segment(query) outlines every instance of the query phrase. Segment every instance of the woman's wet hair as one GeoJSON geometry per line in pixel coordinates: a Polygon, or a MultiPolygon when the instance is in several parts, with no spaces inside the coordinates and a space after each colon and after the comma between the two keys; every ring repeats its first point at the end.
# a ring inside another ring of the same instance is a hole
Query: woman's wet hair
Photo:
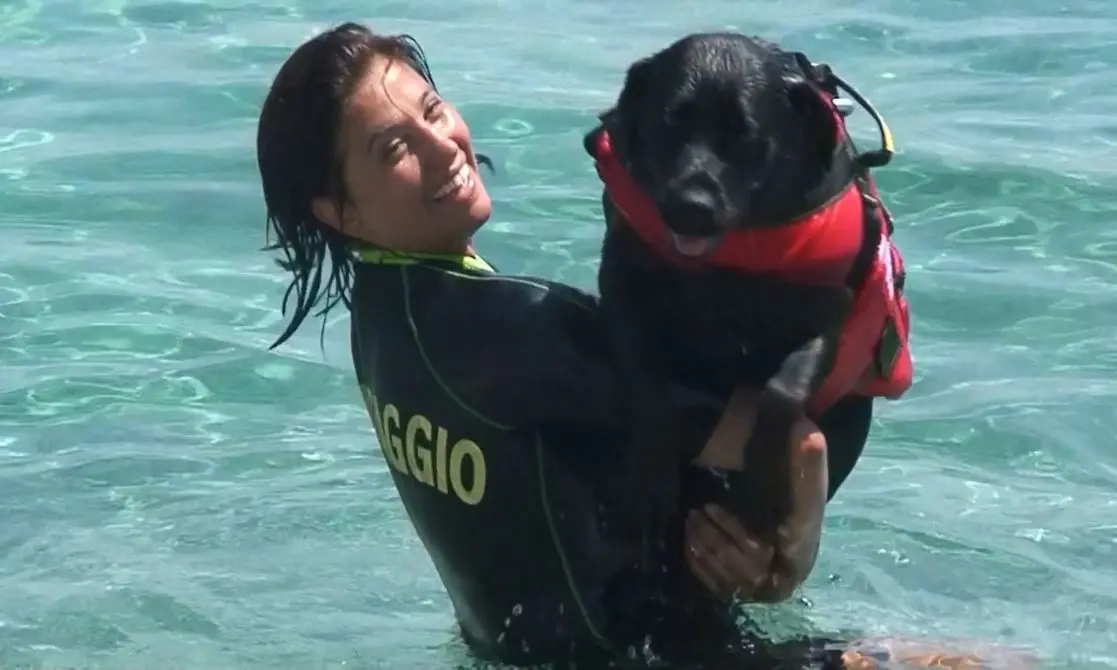
{"type": "MultiPolygon", "coordinates": [[[[276,240],[264,249],[283,253],[277,263],[293,276],[282,303],[284,317],[291,306],[291,322],[271,347],[275,348],[290,338],[315,307],[322,305],[315,315],[323,317],[340,302],[349,307],[354,267],[354,240],[315,218],[311,202],[320,197],[333,198],[341,210],[347,200],[339,138],[345,106],[377,57],[388,57],[407,64],[434,88],[435,84],[421,46],[411,35],[379,36],[360,24],[348,22],[321,34],[298,47],[279,70],[261,110],[257,134],[257,157],[267,213],[269,242],[273,232],[276,240]],[[326,279],[322,278],[328,256],[330,268],[326,279]]],[[[490,159],[478,154],[478,162],[492,168],[490,159]]]]}

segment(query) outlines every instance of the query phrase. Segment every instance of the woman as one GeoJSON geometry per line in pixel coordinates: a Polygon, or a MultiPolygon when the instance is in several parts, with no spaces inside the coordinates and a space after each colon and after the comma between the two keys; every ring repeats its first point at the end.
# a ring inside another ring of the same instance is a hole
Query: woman
{"type": "MultiPolygon", "coordinates": [[[[766,601],[785,599],[809,572],[816,556],[827,485],[825,442],[816,428],[804,419],[792,445],[801,484],[794,513],[779,548],[756,542],[726,512],[711,507],[689,513],[682,541],[672,542],[656,575],[636,569],[634,554],[612,536],[595,498],[620,455],[624,410],[611,375],[591,296],[546,280],[500,276],[473,251],[472,235],[489,219],[492,206],[478,167],[489,161],[473,152],[469,129],[453,106],[439,97],[419,46],[408,37],[382,37],[350,22],[301,44],[283,65],[263,106],[258,128],[258,159],[269,220],[293,282],[284,303],[294,298],[292,321],[275,345],[285,342],[317,305],[323,313],[341,303],[350,308],[353,358],[358,381],[400,497],[449,594],[467,641],[507,662],[539,662],[580,655],[592,647],[614,653],[704,611],[724,613],[726,607],[703,607],[734,595],[766,601]],[[682,565],[706,588],[696,590],[682,565]]],[[[751,397],[742,392],[733,398],[722,417],[691,407],[700,463],[743,468],[741,448],[751,429],[751,397]]]]}

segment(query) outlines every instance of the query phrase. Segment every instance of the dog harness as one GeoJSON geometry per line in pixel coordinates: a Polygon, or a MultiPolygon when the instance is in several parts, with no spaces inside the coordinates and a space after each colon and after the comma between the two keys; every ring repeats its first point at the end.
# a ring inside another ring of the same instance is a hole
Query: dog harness
{"type": "Polygon", "coordinates": [[[910,319],[908,305],[903,293],[905,270],[900,251],[892,244],[893,222],[869,173],[869,168],[888,164],[894,149],[889,128],[871,104],[824,65],[813,65],[801,53],[794,56],[834,111],[841,140],[838,151],[852,155],[850,177],[844,187],[821,207],[781,226],[733,230],[725,233],[718,246],[702,257],[686,257],[674,250],[669,232],[651,198],[641,191],[613,151],[609,133],[603,125],[587,143],[608,196],[627,223],[656,254],[672,264],[691,268],[716,267],[744,273],[773,275],[790,282],[818,285],[847,285],[853,292],[853,303],[841,330],[833,363],[826,377],[807,403],[808,414],[817,417],[844,396],[851,394],[898,399],[913,385],[913,364],[909,345],[910,319]],[[872,115],[881,132],[882,149],[857,155],[845,127],[845,111],[837,100],[840,87],[872,115]]]}

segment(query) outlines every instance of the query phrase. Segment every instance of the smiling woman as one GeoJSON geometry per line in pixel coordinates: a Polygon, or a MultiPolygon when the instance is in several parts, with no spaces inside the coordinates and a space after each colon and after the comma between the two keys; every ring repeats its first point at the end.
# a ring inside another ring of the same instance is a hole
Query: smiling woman
{"type": "Polygon", "coordinates": [[[492,204],[481,180],[475,177],[478,162],[473,152],[469,130],[455,108],[441,99],[430,83],[414,69],[401,61],[383,57],[373,58],[363,79],[358,82],[343,109],[337,147],[347,202],[321,195],[311,202],[315,218],[345,234],[387,249],[461,254],[469,252],[469,236],[489,218],[492,204]]]}
{"type": "Polygon", "coordinates": [[[653,601],[677,584],[658,580],[645,586],[620,543],[602,535],[594,491],[608,475],[609,431],[621,415],[608,366],[596,353],[597,327],[593,298],[558,284],[499,275],[474,252],[472,237],[491,215],[491,202],[478,169],[488,161],[474,152],[469,129],[454,106],[439,96],[419,45],[410,38],[380,36],[357,24],[345,24],[301,44],[280,69],[263,107],[258,127],[258,160],[271,231],[293,281],[286,299],[294,301],[290,324],[277,343],[287,340],[316,307],[324,314],[341,302],[350,309],[354,366],[361,391],[399,494],[445,585],[467,640],[503,660],[547,660],[625,644],[636,637],[618,633],[616,612],[605,591],[623,579],[627,590],[653,601]]]}
{"type": "Polygon", "coordinates": [[[303,44],[284,65],[274,83],[261,114],[257,137],[258,159],[272,229],[295,280],[292,287],[296,301],[292,322],[277,344],[292,335],[318,300],[324,253],[329,252],[333,272],[327,282],[327,308],[347,299],[353,271],[352,248],[365,245],[394,250],[468,254],[471,236],[491,215],[491,200],[476,173],[478,162],[487,162],[473,153],[469,130],[455,108],[439,98],[419,45],[409,38],[380,37],[350,23],[303,44]]]}

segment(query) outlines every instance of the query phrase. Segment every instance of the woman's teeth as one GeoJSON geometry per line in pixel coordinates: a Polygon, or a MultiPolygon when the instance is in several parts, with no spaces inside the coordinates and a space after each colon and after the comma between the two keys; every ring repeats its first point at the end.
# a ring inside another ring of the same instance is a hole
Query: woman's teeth
{"type": "Polygon", "coordinates": [[[433,197],[434,200],[441,200],[470,184],[472,180],[472,170],[469,164],[465,163],[451,177],[447,182],[436,191],[433,197]]]}

